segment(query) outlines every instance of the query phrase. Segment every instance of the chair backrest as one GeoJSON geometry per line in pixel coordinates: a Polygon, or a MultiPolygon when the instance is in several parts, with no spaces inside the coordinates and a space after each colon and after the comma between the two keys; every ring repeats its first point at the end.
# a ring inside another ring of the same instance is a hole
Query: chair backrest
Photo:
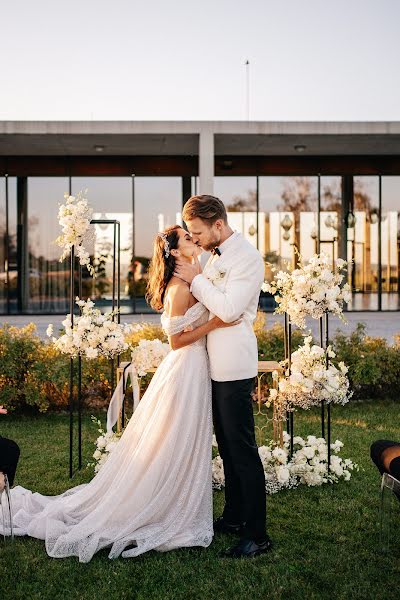
{"type": "Polygon", "coordinates": [[[395,478],[391,475],[387,473],[383,473],[382,478],[381,485],[381,489],[386,488],[394,492],[399,493],[400,493],[400,481],[395,478]]]}

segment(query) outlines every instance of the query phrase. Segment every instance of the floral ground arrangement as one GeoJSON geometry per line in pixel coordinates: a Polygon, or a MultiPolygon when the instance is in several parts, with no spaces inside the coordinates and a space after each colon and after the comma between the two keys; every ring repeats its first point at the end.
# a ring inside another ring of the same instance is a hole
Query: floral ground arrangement
{"type": "MultiPolygon", "coordinates": [[[[390,400],[372,400],[334,407],[332,418],[332,440],[341,439],[344,445],[340,452],[359,464],[360,470],[353,473],[350,481],[314,487],[299,485],[296,490],[290,490],[267,496],[268,528],[275,545],[273,553],[250,561],[229,561],[219,558],[219,553],[235,539],[228,536],[217,536],[208,549],[184,549],[163,554],[152,552],[137,559],[109,561],[106,550],[100,553],[87,565],[80,564],[76,559],[53,560],[46,556],[42,541],[26,538],[17,539],[12,546],[0,544],[1,597],[14,599],[95,600],[102,598],[113,600],[248,599],[335,599],[390,600],[399,597],[395,584],[400,577],[400,527],[394,527],[390,555],[379,554],[378,516],[379,498],[379,476],[369,459],[369,444],[379,438],[400,439],[400,425],[398,421],[398,403],[390,400]]],[[[21,460],[15,483],[46,494],[58,494],[69,487],[91,480],[93,469],[82,470],[71,482],[67,474],[68,417],[64,414],[14,415],[6,416],[1,423],[1,434],[16,439],[21,447],[21,460]]],[[[309,435],[319,436],[320,420],[318,408],[296,414],[296,436],[305,438],[309,435]]],[[[98,432],[87,414],[84,424],[84,458],[90,460],[98,432]]],[[[223,492],[216,490],[214,494],[215,515],[222,513],[223,492]]],[[[400,517],[400,506],[394,504],[393,518],[398,525],[400,517]]],[[[97,417],[104,423],[104,413],[96,413],[97,417]]]]}

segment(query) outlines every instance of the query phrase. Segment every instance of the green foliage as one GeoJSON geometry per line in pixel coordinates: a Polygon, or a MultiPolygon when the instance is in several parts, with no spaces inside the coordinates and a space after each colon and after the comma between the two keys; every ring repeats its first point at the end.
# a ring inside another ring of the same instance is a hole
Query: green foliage
{"type": "MultiPolygon", "coordinates": [[[[274,323],[272,327],[266,328],[266,323],[267,319],[265,313],[259,312],[254,325],[254,330],[257,337],[259,360],[274,360],[279,361],[284,360],[284,327],[279,323],[274,323]]],[[[303,335],[299,329],[293,329],[292,334],[292,352],[296,350],[303,342],[303,335]]]]}
{"type": "Polygon", "coordinates": [[[365,332],[365,324],[358,323],[354,332],[348,335],[337,333],[333,341],[332,345],[337,355],[337,360],[345,362],[349,369],[348,375],[351,387],[354,391],[356,397],[363,398],[399,397],[400,389],[400,346],[397,342],[394,346],[390,346],[384,338],[367,336],[365,332]]]}
{"type": "MultiPolygon", "coordinates": [[[[69,401],[69,358],[59,353],[49,342],[41,340],[37,334],[35,325],[31,323],[21,329],[6,324],[0,328],[0,403],[11,411],[25,412],[55,410],[67,410],[69,401]]],[[[400,336],[392,347],[382,338],[373,338],[366,335],[364,325],[358,324],[356,330],[348,335],[339,332],[331,342],[337,356],[337,361],[344,361],[349,368],[349,379],[356,398],[376,398],[387,397],[400,398],[400,336]]],[[[86,409],[105,409],[108,405],[111,393],[111,362],[103,357],[95,361],[82,359],[82,384],[83,404],[86,409]]],[[[258,342],[259,360],[284,360],[283,326],[279,322],[268,328],[266,313],[259,312],[254,327],[258,342]]],[[[142,328],[128,336],[128,342],[132,348],[142,339],[167,339],[159,325],[143,324],[142,328]]],[[[294,328],[292,335],[292,352],[302,344],[302,332],[294,328]]],[[[141,380],[141,392],[145,391],[152,377],[148,376],[141,380]]],[[[129,350],[120,357],[122,361],[130,359],[129,350]]]]}
{"type": "Polygon", "coordinates": [[[0,403],[11,411],[24,407],[35,407],[42,412],[46,411],[52,403],[57,403],[67,382],[66,358],[60,355],[49,345],[42,342],[37,334],[35,325],[32,323],[22,328],[13,327],[6,324],[0,329],[0,361],[1,365],[0,384],[0,403]]]}

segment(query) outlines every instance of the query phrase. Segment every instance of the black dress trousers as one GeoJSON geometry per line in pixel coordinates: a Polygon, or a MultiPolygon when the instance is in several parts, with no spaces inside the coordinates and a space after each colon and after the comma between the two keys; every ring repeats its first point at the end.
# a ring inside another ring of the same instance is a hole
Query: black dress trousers
{"type": "Polygon", "coordinates": [[[0,471],[6,474],[8,478],[10,486],[12,486],[14,481],[15,474],[19,458],[20,453],[20,449],[16,442],[14,441],[0,436],[0,471]]]}
{"type": "Polygon", "coordinates": [[[212,381],[212,396],[214,428],[220,455],[223,461],[225,477],[225,504],[223,516],[227,523],[234,524],[246,523],[242,537],[256,541],[264,541],[266,537],[266,499],[264,470],[259,455],[255,437],[253,409],[251,395],[254,388],[255,378],[234,381],[222,382],[212,381]]]}

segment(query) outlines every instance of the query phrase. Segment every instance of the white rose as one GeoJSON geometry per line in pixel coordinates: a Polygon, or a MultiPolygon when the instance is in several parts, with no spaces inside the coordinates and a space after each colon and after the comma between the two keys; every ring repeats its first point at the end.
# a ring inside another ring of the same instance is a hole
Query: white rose
{"type": "Polygon", "coordinates": [[[278,391],[276,389],[272,388],[271,390],[270,388],[269,395],[270,399],[273,401],[277,398],[278,394],[278,391]]]}
{"type": "Polygon", "coordinates": [[[280,466],[276,468],[276,475],[279,483],[285,484],[289,479],[290,477],[290,472],[288,468],[284,466],[280,466]]]}
{"type": "Polygon", "coordinates": [[[325,297],[325,291],[322,289],[315,291],[311,296],[311,298],[314,302],[319,303],[323,301],[325,297]]]}
{"type": "Polygon", "coordinates": [[[290,379],[290,383],[294,385],[302,383],[304,378],[303,377],[302,373],[299,373],[295,372],[297,373],[292,373],[289,379],[290,379]]]}
{"type": "Polygon", "coordinates": [[[101,449],[101,448],[105,448],[106,444],[106,440],[105,440],[104,436],[101,436],[97,438],[96,443],[97,447],[101,449]]]}
{"type": "Polygon", "coordinates": [[[305,445],[305,443],[304,439],[299,436],[294,436],[293,440],[293,444],[297,444],[303,446],[305,445]]]}
{"type": "Polygon", "coordinates": [[[99,353],[97,349],[96,348],[88,347],[85,352],[87,358],[92,359],[97,358],[99,353]]]}
{"type": "Polygon", "coordinates": [[[309,446],[305,446],[303,449],[303,452],[307,459],[311,459],[314,457],[315,453],[315,451],[313,447],[309,446]]]}
{"type": "Polygon", "coordinates": [[[286,451],[281,448],[277,447],[275,448],[274,448],[272,452],[272,456],[280,463],[282,464],[286,464],[287,460],[287,455],[286,451]]]}

